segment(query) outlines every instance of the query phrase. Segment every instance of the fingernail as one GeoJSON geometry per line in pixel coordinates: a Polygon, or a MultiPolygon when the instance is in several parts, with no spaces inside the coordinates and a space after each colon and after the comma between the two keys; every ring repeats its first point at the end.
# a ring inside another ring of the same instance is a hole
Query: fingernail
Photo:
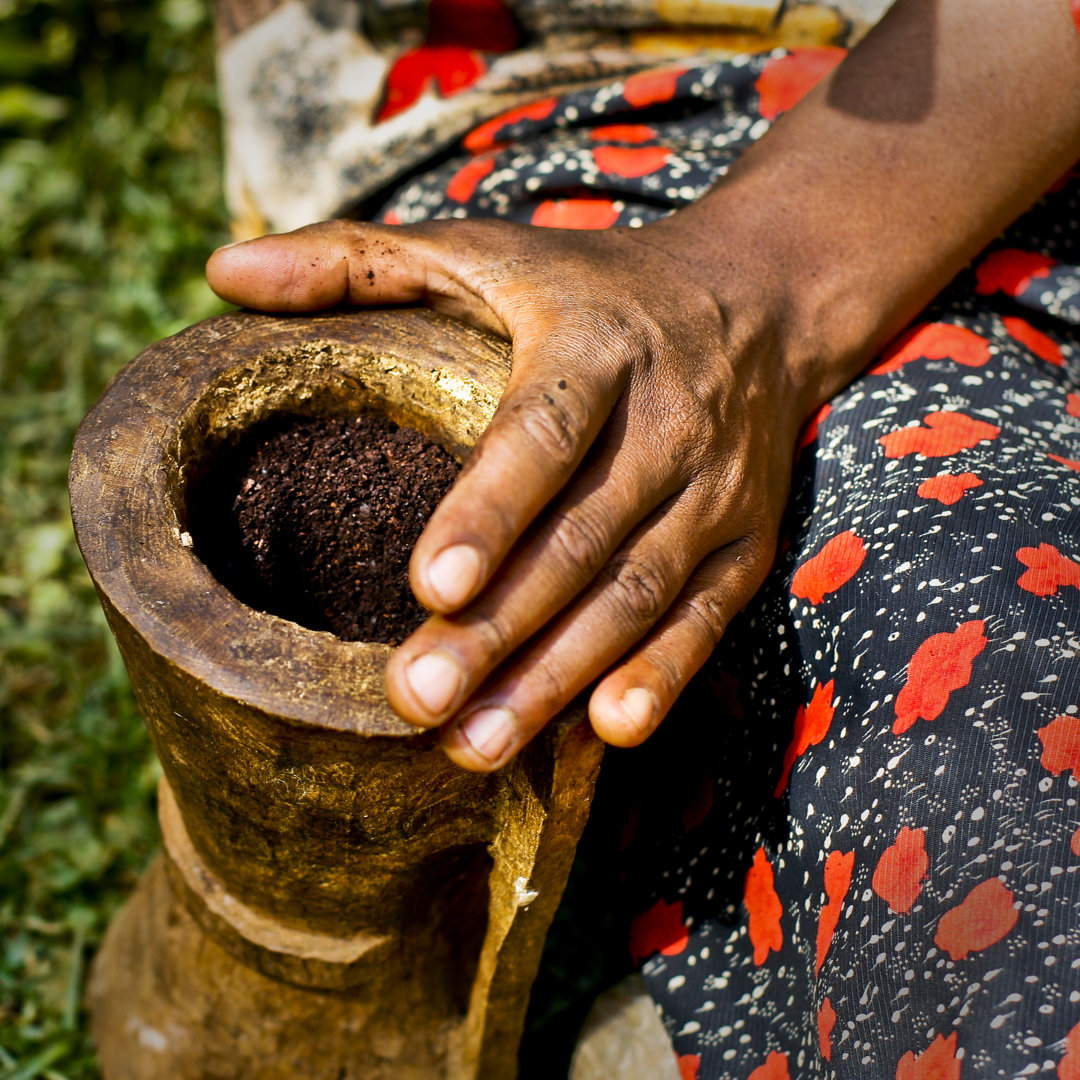
{"type": "Polygon", "coordinates": [[[495,763],[501,760],[508,751],[515,736],[516,728],[512,711],[502,707],[489,707],[480,709],[468,717],[459,728],[459,733],[469,744],[476,753],[490,763],[495,763]]]}
{"type": "Polygon", "coordinates": [[[636,731],[641,734],[647,734],[651,729],[653,720],[657,710],[657,701],[653,692],[645,688],[634,687],[625,691],[620,700],[624,712],[636,731]]]}
{"type": "Polygon", "coordinates": [[[465,601],[475,589],[481,574],[481,554],[469,544],[457,544],[442,551],[428,565],[425,576],[429,589],[442,604],[449,608],[457,607],[465,601]]]}
{"type": "Polygon", "coordinates": [[[412,693],[430,715],[437,716],[447,711],[460,692],[464,677],[461,667],[453,658],[444,652],[436,651],[419,656],[406,667],[405,676],[412,693]]]}

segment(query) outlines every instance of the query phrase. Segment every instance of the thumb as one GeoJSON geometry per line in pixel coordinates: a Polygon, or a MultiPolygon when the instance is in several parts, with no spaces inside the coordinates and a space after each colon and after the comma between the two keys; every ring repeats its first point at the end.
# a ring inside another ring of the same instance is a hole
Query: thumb
{"type": "Polygon", "coordinates": [[[265,311],[292,312],[319,310],[347,302],[357,304],[391,304],[417,302],[438,294],[461,300],[466,290],[448,275],[431,240],[410,230],[348,221],[331,221],[220,248],[209,259],[206,270],[209,286],[225,301],[265,311]]]}

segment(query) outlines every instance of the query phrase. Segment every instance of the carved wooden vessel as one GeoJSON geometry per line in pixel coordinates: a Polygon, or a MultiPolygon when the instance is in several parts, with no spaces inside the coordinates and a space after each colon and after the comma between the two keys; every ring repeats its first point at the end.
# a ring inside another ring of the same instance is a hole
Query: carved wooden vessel
{"type": "Polygon", "coordinates": [[[423,431],[462,459],[490,418],[509,372],[508,344],[425,311],[405,310],[284,318],[238,313],[211,319],[145,351],[116,377],[78,431],[71,470],[71,497],[78,540],[120,648],[164,771],[159,799],[164,850],[110,929],[93,971],[88,998],[105,1080],[383,1080],[512,1079],[529,990],[588,810],[602,751],[577,712],[569,710],[509,766],[489,776],[466,773],[444,758],[433,733],[419,733],[395,716],[382,693],[382,671],[390,646],[347,642],[244,606],[197,559],[187,528],[187,494],[223,447],[272,414],[330,415],[370,406],[423,431]]]}

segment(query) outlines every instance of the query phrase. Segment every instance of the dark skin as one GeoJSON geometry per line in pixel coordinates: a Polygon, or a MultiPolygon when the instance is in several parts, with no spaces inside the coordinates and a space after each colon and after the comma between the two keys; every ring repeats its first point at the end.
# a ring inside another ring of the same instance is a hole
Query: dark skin
{"type": "Polygon", "coordinates": [[[210,284],[226,300],[267,311],[311,311],[336,305],[422,302],[512,338],[514,371],[502,403],[455,486],[432,517],[412,556],[412,589],[434,615],[395,652],[385,672],[388,698],[403,718],[421,727],[442,726],[445,751],[465,768],[486,772],[505,763],[557,712],[592,683],[588,716],[601,739],[625,747],[648,738],[772,566],[799,427],[838,391],[983,247],[1080,156],[1080,40],[1066,0],[901,0],[841,66],[772,129],[706,197],[693,206],[646,228],[593,232],[543,229],[494,221],[436,222],[409,228],[335,221],[220,249],[207,265],[210,284]]]}

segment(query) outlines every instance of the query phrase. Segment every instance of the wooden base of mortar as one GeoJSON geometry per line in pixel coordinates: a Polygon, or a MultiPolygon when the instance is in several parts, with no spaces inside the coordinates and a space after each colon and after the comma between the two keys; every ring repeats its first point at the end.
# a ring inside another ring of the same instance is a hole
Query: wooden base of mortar
{"type": "Polygon", "coordinates": [[[545,934],[561,895],[588,808],[602,749],[585,724],[563,721],[545,733],[555,751],[548,798],[539,799],[525,769],[514,769],[488,887],[486,925],[476,926],[478,957],[453,932],[402,936],[391,949],[383,939],[343,938],[300,931],[246,907],[229,893],[193,848],[168,783],[162,780],[159,810],[165,848],[110,926],[91,973],[86,1002],[105,1080],[509,1080],[516,1075],[516,1056],[530,987],[538,967],[545,934]]]}
{"type": "Polygon", "coordinates": [[[301,989],[262,974],[242,964],[203,932],[172,888],[162,855],[158,857],[112,925],[93,968],[88,995],[103,1073],[111,1080],[426,1080],[447,1075],[444,1068],[462,1034],[464,1020],[433,1024],[427,990],[419,978],[410,986],[397,986],[390,997],[365,992],[327,993],[301,989]]]}

